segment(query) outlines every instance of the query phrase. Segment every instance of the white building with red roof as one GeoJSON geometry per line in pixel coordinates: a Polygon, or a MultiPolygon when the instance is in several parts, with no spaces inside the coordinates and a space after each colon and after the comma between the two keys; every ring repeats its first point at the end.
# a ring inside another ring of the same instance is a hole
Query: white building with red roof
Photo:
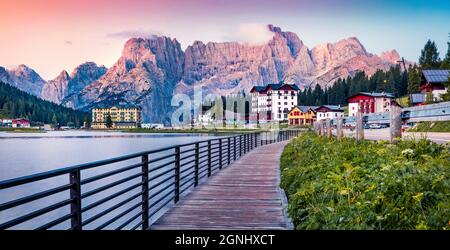
{"type": "Polygon", "coordinates": [[[349,116],[355,116],[358,111],[362,112],[363,114],[380,113],[389,112],[391,106],[393,102],[396,102],[393,94],[389,93],[377,93],[362,92],[348,97],[349,109],[349,116]]]}
{"type": "Polygon", "coordinates": [[[259,122],[282,121],[288,121],[288,115],[291,109],[298,104],[298,96],[299,88],[294,84],[290,84],[280,83],[278,84],[270,84],[266,86],[254,86],[250,92],[252,97],[252,101],[251,108],[253,114],[256,114],[256,118],[259,122]]]}

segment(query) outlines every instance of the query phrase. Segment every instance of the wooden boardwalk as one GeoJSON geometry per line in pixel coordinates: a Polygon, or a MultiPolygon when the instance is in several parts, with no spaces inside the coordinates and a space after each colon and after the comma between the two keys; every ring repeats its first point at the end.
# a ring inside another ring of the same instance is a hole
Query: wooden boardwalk
{"type": "Polygon", "coordinates": [[[194,190],[154,223],[150,229],[288,229],[288,224],[282,204],[283,196],[279,186],[279,159],[283,149],[288,141],[285,141],[260,147],[248,153],[229,166],[218,172],[207,181],[194,190]]]}

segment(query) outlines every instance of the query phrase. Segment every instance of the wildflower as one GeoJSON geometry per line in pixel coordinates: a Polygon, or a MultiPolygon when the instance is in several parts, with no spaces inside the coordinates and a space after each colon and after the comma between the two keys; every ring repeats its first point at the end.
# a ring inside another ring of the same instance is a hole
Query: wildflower
{"type": "Polygon", "coordinates": [[[404,157],[409,158],[413,157],[414,155],[414,150],[412,149],[406,149],[401,152],[401,153],[404,157]]]}

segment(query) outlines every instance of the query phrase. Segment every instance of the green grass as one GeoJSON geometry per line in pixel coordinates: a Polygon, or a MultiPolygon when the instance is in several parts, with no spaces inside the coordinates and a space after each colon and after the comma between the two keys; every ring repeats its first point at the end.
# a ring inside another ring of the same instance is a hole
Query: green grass
{"type": "Polygon", "coordinates": [[[416,132],[450,132],[450,121],[439,121],[437,122],[421,122],[419,123],[414,127],[407,131],[416,132]]]}
{"type": "Polygon", "coordinates": [[[348,116],[349,114],[349,106],[344,106],[342,107],[344,111],[344,115],[348,116]]]}
{"type": "Polygon", "coordinates": [[[449,147],[433,143],[424,139],[417,141],[400,141],[395,144],[370,141],[357,142],[351,138],[345,138],[341,141],[320,137],[312,133],[305,133],[286,146],[281,157],[281,187],[285,190],[289,200],[288,211],[297,229],[446,229],[450,229],[450,156],[449,147]]]}
{"type": "Polygon", "coordinates": [[[409,107],[409,96],[407,95],[408,96],[404,96],[396,99],[397,102],[403,107],[409,107]]]}
{"type": "Polygon", "coordinates": [[[5,131],[9,133],[45,133],[45,131],[33,128],[0,128],[0,131],[5,131]]]}

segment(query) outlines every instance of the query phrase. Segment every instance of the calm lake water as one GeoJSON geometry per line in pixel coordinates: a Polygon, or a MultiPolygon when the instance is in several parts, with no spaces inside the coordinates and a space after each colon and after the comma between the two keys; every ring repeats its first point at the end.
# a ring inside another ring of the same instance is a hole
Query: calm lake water
{"type": "MultiPolygon", "coordinates": [[[[45,133],[12,133],[0,132],[0,181],[84,163],[106,159],[129,154],[214,138],[218,138],[219,136],[200,134],[152,134],[90,131],[54,131],[45,133]]],[[[68,175],[56,177],[0,191],[0,204],[22,197],[63,185],[68,184],[68,175]]],[[[65,200],[70,196],[68,190],[63,192],[0,212],[0,224],[9,220],[65,200]]],[[[67,215],[70,211],[69,206],[65,206],[14,227],[12,229],[33,229],[57,218],[67,215]]],[[[122,195],[83,213],[83,221],[90,218],[139,192],[140,186],[122,195]]],[[[82,186],[82,194],[140,172],[138,168],[82,186]]],[[[141,178],[137,178],[101,192],[83,200],[84,207],[139,182],[141,178]]],[[[140,201],[140,196],[84,227],[86,229],[94,229],[140,201]]],[[[88,170],[82,172],[83,179],[129,165],[137,163],[139,159],[133,159],[127,161],[88,170]]],[[[150,190],[151,201],[166,197],[169,201],[173,192],[173,185],[170,181],[159,189],[150,190]]],[[[110,229],[116,228],[133,215],[139,212],[140,206],[126,216],[105,228],[110,229]]],[[[66,229],[70,227],[70,219],[58,225],[53,229],[66,229]]],[[[174,173],[170,172],[152,181],[155,183],[174,173]]],[[[167,166],[159,171],[172,171],[173,166],[167,166]]],[[[159,212],[150,219],[154,220],[163,213],[159,212]]],[[[150,177],[159,173],[153,172],[150,177]]],[[[130,228],[133,224],[124,228],[130,228]]]]}
{"type": "Polygon", "coordinates": [[[218,137],[205,134],[155,134],[89,131],[51,131],[46,133],[12,133],[0,132],[0,181],[3,180],[60,168],[78,164],[111,158],[128,154],[181,144],[204,140],[218,137]]]}

